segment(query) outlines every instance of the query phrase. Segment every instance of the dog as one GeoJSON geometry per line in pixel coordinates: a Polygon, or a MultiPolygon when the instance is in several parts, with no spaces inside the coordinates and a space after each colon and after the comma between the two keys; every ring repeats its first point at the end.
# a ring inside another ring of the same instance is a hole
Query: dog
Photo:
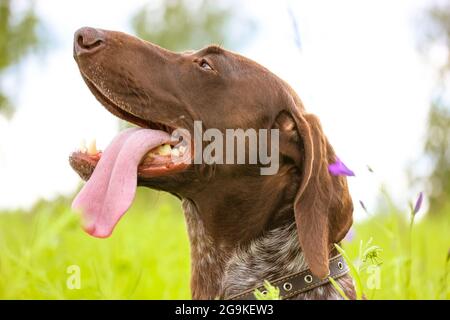
{"type": "MultiPolygon", "coordinates": [[[[105,152],[92,154],[82,150],[72,153],[69,159],[72,167],[87,183],[73,204],[88,212],[84,229],[96,237],[108,237],[116,223],[131,204],[136,186],[143,186],[172,193],[182,201],[191,247],[191,291],[193,299],[252,298],[245,294],[261,286],[264,280],[275,281],[303,272],[310,272],[305,281],[318,278],[316,286],[301,285],[302,290],[292,290],[292,284],[282,286],[282,297],[290,299],[343,299],[327,278],[334,253],[332,245],[341,241],[351,226],[353,206],[345,177],[330,175],[328,165],[336,161],[336,155],[328,141],[316,116],[306,112],[301,100],[290,86],[263,66],[243,56],[214,45],[192,52],[175,53],[135,37],[119,32],[84,27],[75,32],[73,54],[85,82],[93,94],[112,114],[137,126],[119,135],[105,152]],[[195,164],[192,160],[194,150],[187,151],[180,162],[161,156],[154,160],[143,160],[147,151],[168,142],[168,136],[179,128],[193,135],[196,121],[200,121],[203,129],[214,128],[223,133],[229,128],[278,130],[279,169],[275,175],[260,175],[261,164],[195,164]]],[[[348,298],[355,298],[355,291],[351,277],[346,272],[335,279],[348,298]]]]}

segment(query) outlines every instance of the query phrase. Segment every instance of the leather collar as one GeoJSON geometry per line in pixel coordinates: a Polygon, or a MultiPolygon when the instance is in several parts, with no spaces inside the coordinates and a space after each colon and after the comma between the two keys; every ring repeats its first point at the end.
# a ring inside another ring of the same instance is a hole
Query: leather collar
{"type": "MultiPolygon", "coordinates": [[[[321,279],[313,275],[309,269],[306,269],[299,272],[270,281],[271,285],[279,288],[280,292],[280,299],[287,299],[295,295],[303,293],[330,282],[328,278],[321,279]]],[[[349,268],[344,259],[340,254],[339,254],[329,259],[330,277],[336,280],[349,272],[349,268]]],[[[251,289],[225,299],[230,300],[256,300],[254,293],[255,289],[259,289],[262,293],[266,290],[262,286],[251,289]]]]}

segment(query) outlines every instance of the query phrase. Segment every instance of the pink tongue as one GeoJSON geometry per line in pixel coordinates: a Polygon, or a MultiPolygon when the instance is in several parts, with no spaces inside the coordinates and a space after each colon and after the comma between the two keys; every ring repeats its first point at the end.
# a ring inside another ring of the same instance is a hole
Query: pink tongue
{"type": "Polygon", "coordinates": [[[142,129],[135,128],[122,131],[111,143],[103,153],[92,175],[72,203],[72,208],[80,210],[83,214],[84,218],[84,229],[91,235],[97,237],[108,237],[121,217],[129,208],[134,198],[137,186],[137,168],[143,157],[148,151],[164,143],[169,141],[170,137],[166,132],[148,129],[142,129]]]}

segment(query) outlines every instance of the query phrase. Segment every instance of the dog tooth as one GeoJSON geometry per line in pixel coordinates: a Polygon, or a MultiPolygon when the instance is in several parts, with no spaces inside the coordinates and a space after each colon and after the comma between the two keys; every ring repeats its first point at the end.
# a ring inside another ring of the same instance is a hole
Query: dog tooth
{"type": "Polygon", "coordinates": [[[87,153],[90,155],[95,155],[99,152],[98,151],[96,147],[96,141],[94,138],[89,144],[87,149],[87,153]]]}
{"type": "Polygon", "coordinates": [[[162,145],[157,148],[156,147],[155,153],[156,153],[162,156],[166,156],[171,154],[171,148],[169,144],[165,144],[163,145],[162,145]]]}
{"type": "Polygon", "coordinates": [[[85,153],[87,152],[86,141],[87,140],[83,139],[80,141],[79,150],[80,152],[85,153]]]}
{"type": "Polygon", "coordinates": [[[171,150],[171,155],[175,157],[179,157],[180,155],[180,150],[176,148],[175,148],[171,150]]]}

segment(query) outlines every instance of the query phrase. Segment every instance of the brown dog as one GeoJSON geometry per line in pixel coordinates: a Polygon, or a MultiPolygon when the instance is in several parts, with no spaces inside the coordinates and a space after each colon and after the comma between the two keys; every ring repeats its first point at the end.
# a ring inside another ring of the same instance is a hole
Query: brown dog
{"type": "MultiPolygon", "coordinates": [[[[329,174],[327,165],[335,161],[335,155],[316,116],[306,113],[299,98],[288,84],[254,61],[216,46],[211,46],[192,53],[175,53],[123,33],[83,27],[75,33],[74,56],[83,78],[97,99],[113,114],[140,127],[162,131],[159,143],[163,143],[166,134],[178,128],[187,129],[193,136],[195,120],[201,120],[204,129],[216,128],[224,132],[228,128],[279,129],[279,171],[274,175],[260,175],[260,164],[191,164],[177,163],[170,160],[141,161],[142,155],[138,156],[137,184],[172,193],[183,201],[191,245],[192,267],[191,295],[196,299],[225,298],[258,286],[266,279],[271,280],[309,268],[314,276],[324,279],[329,273],[330,245],[341,241],[352,224],[353,207],[345,177],[337,177],[329,174]]],[[[89,180],[102,154],[92,155],[76,151],[70,158],[70,163],[83,179],[89,180]]],[[[341,297],[329,282],[309,291],[289,296],[293,298],[337,299],[341,297]]],[[[337,281],[349,297],[355,297],[351,278],[346,274],[337,281]]],[[[88,227],[87,231],[98,236],[108,236],[121,214],[120,212],[105,232],[96,234],[95,226],[88,227]]],[[[108,196],[115,205],[128,207],[119,201],[113,192],[108,196]]],[[[95,179],[100,180],[105,177],[99,173],[95,179]]],[[[106,223],[109,218],[104,216],[102,221],[106,223]]]]}

